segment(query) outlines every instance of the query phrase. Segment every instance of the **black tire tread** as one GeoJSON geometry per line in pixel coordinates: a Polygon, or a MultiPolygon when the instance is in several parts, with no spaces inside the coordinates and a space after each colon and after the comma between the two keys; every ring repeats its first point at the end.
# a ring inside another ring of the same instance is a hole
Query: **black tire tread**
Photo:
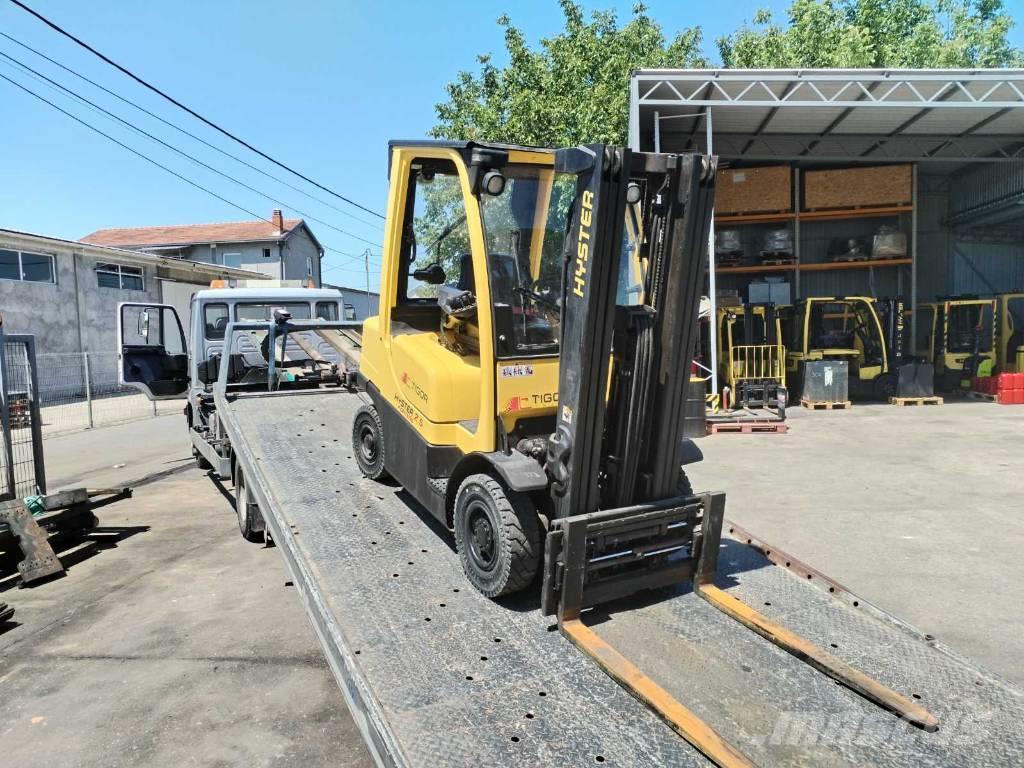
{"type": "MultiPolygon", "coordinates": [[[[492,598],[517,592],[527,587],[533,582],[539,566],[541,547],[539,525],[536,512],[526,495],[507,490],[494,478],[483,473],[467,476],[460,485],[456,498],[457,506],[466,487],[474,483],[480,485],[492,499],[501,521],[504,534],[500,540],[504,548],[502,561],[507,564],[506,571],[496,585],[492,587],[481,582],[463,560],[464,571],[475,588],[486,596],[492,598]]],[[[455,525],[457,549],[463,559],[464,545],[461,526],[455,525]]]]}
{"type": "Polygon", "coordinates": [[[353,455],[362,474],[369,479],[377,481],[389,480],[391,476],[386,468],[384,458],[384,434],[383,425],[377,410],[373,405],[363,405],[357,410],[353,419],[352,438],[352,445],[353,455]],[[378,436],[378,450],[380,458],[377,467],[371,467],[362,460],[361,443],[358,432],[360,417],[365,414],[373,420],[378,436]]]}

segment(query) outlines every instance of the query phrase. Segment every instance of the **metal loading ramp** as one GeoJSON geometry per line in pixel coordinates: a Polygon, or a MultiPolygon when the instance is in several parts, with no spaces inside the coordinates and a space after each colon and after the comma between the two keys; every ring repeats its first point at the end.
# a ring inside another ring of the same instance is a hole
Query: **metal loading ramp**
{"type": "MultiPolygon", "coordinates": [[[[291,573],[355,719],[380,765],[407,766],[555,765],[562,766],[700,766],[707,761],[565,639],[537,609],[537,597],[493,603],[475,592],[464,578],[451,538],[401,488],[364,480],[351,458],[351,423],[360,399],[344,391],[240,397],[220,412],[241,466],[291,573]]],[[[719,563],[719,586],[899,692],[917,696],[940,720],[940,732],[929,734],[902,722],[741,626],[687,589],[593,611],[584,617],[595,632],[759,765],[1002,766],[1018,763],[1024,753],[1024,694],[866,606],[854,608],[770,561],[751,546],[726,538],[719,563]]]]}

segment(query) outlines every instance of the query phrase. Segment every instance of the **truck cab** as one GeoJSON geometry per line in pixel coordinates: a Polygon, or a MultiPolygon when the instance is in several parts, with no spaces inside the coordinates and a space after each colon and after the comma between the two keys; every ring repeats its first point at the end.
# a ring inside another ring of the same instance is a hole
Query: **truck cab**
{"type": "MultiPolygon", "coordinates": [[[[269,336],[257,333],[233,334],[228,352],[224,350],[227,328],[233,323],[250,321],[267,322],[284,312],[290,319],[339,321],[343,315],[343,297],[339,290],[295,287],[215,287],[197,292],[192,296],[187,334],[175,309],[168,304],[122,303],[118,310],[119,378],[122,384],[143,391],[151,400],[186,399],[185,414],[197,463],[223,477],[230,476],[230,455],[216,444],[216,425],[210,393],[222,363],[231,366],[230,381],[240,387],[265,387],[269,353],[269,336]]],[[[287,339],[284,355],[290,357],[315,356],[332,364],[341,360],[336,347],[310,333],[287,339]]]]}

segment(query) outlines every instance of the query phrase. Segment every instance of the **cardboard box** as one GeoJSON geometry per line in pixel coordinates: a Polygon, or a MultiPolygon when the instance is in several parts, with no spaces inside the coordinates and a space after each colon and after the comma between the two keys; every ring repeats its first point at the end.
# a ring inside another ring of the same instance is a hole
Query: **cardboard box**
{"type": "Polygon", "coordinates": [[[848,208],[879,207],[904,205],[912,203],[912,165],[891,165],[887,166],[864,167],[804,172],[804,207],[808,210],[824,210],[848,208]]]}
{"type": "Polygon", "coordinates": [[[719,215],[730,215],[758,213],[791,212],[793,208],[792,183],[792,172],[789,166],[773,166],[759,168],[727,169],[719,171],[716,180],[715,203],[715,212],[719,215]]]}

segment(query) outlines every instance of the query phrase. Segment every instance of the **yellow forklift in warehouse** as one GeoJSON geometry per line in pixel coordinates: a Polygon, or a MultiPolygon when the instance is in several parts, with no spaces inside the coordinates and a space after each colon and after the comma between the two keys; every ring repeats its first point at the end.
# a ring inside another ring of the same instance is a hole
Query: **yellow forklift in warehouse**
{"type": "Polygon", "coordinates": [[[872,398],[885,401],[897,395],[898,377],[890,368],[890,352],[875,298],[860,296],[846,297],[810,297],[797,301],[788,320],[790,342],[786,356],[788,377],[802,389],[803,366],[808,362],[824,360],[846,360],[849,365],[849,391],[851,396],[872,398]]]}
{"type": "Polygon", "coordinates": [[[786,353],[779,310],[772,304],[743,304],[737,303],[720,305],[717,309],[717,358],[719,362],[719,379],[722,383],[720,403],[723,410],[750,409],[774,409],[783,419],[788,396],[786,386],[786,353]]]}
{"type": "Polygon", "coordinates": [[[996,368],[999,373],[1024,373],[1024,292],[1014,292],[996,295],[997,308],[996,368]]]}
{"type": "Polygon", "coordinates": [[[992,374],[997,363],[997,300],[980,298],[976,296],[943,297],[938,301],[918,305],[918,355],[934,364],[936,388],[948,392],[969,385],[971,376],[987,376],[992,374]]]}

